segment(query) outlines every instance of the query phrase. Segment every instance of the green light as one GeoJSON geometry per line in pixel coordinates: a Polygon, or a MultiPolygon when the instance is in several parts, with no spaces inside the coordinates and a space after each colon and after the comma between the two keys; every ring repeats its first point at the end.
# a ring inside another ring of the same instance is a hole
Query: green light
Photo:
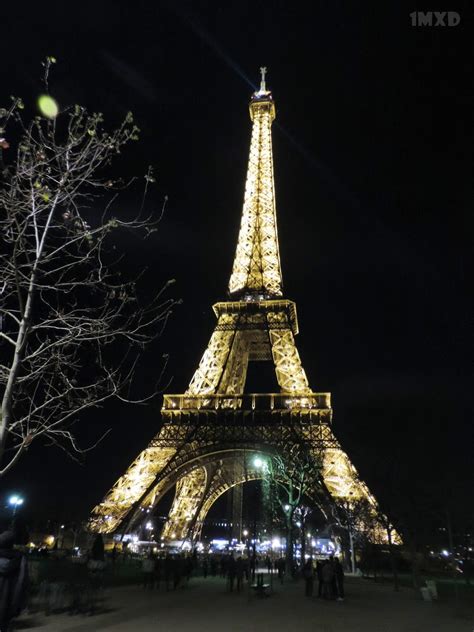
{"type": "Polygon", "coordinates": [[[58,115],[59,111],[58,105],[56,101],[52,97],[48,95],[41,95],[38,99],[37,104],[38,108],[43,116],[47,118],[54,119],[58,115]]]}
{"type": "Polygon", "coordinates": [[[254,460],[254,466],[259,469],[263,467],[264,463],[262,459],[258,457],[257,456],[254,460]]]}

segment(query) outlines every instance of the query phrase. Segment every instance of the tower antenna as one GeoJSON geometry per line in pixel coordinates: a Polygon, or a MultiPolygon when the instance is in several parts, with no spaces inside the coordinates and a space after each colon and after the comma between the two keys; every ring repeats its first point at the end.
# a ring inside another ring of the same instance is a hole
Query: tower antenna
{"type": "Polygon", "coordinates": [[[267,68],[265,67],[260,67],[261,78],[260,91],[261,92],[266,92],[266,85],[265,76],[267,72],[267,68]]]}

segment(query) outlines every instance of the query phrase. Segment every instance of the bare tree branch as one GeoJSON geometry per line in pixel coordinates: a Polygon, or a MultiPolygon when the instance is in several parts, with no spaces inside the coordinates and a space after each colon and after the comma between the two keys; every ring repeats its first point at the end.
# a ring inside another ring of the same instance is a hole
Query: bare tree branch
{"type": "MultiPolygon", "coordinates": [[[[146,196],[153,179],[151,169],[145,176],[143,194],[135,214],[114,214],[119,193],[138,180],[121,181],[110,177],[110,165],[129,143],[138,139],[138,130],[130,113],[116,129],[106,131],[101,113],[89,113],[81,105],[68,108],[52,121],[38,117],[28,122],[22,118],[22,100],[14,99],[10,108],[0,109],[0,133],[5,138],[13,126],[12,137],[19,139],[14,147],[4,140],[0,152],[9,150],[7,165],[0,174],[0,350],[3,359],[0,368],[0,477],[15,465],[33,440],[43,437],[71,453],[84,452],[77,444],[69,427],[87,410],[99,406],[112,397],[128,402],[146,403],[157,393],[159,386],[147,393],[134,389],[138,361],[145,347],[162,333],[176,301],[164,295],[172,281],[155,290],[145,287],[143,271],[128,273],[123,250],[124,239],[148,239],[157,229],[166,201],[157,213],[146,213],[146,196]]],[[[53,57],[45,61],[44,81],[47,88],[53,57]]]]}

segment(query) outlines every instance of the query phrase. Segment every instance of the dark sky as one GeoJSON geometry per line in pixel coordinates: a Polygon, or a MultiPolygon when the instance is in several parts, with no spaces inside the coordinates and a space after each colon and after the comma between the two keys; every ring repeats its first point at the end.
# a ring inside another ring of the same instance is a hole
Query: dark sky
{"type": "MultiPolygon", "coordinates": [[[[136,242],[136,265],[148,266],[150,283],[160,286],[169,278],[177,279],[171,295],[183,299],[162,337],[144,358],[143,369],[151,381],[160,371],[162,353],[169,353],[168,377],[173,379],[168,393],[185,390],[215,324],[211,303],[225,298],[239,226],[250,134],[248,102],[260,66],[265,64],[278,111],[273,136],[280,244],[286,296],[297,302],[300,328],[297,344],[313,390],[333,392],[334,430],[363,476],[382,501],[391,502],[384,469],[394,463],[400,470],[400,488],[426,485],[453,498],[462,497],[472,486],[473,296],[473,165],[472,10],[450,7],[462,13],[458,27],[412,27],[409,12],[398,3],[310,2],[136,2],[42,3],[31,9],[2,8],[0,105],[12,94],[23,96],[28,108],[41,90],[41,59],[50,54],[58,59],[49,85],[62,107],[77,102],[104,113],[106,120],[114,125],[131,109],[141,128],[141,142],[132,147],[116,169],[125,176],[143,173],[150,162],[156,169],[157,187],[150,202],[159,207],[164,194],[170,198],[161,229],[148,249],[136,242]]],[[[159,428],[159,403],[145,409],[112,404],[81,419],[76,429],[80,441],[87,446],[110,427],[108,438],[77,465],[55,448],[34,444],[22,463],[2,482],[2,493],[22,491],[30,516],[84,517],[159,428]]]]}

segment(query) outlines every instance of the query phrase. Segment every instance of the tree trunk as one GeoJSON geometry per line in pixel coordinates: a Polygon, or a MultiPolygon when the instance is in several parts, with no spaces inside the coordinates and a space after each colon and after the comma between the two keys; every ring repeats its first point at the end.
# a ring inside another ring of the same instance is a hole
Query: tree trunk
{"type": "Polygon", "coordinates": [[[394,590],[399,592],[399,583],[398,574],[397,561],[394,554],[392,538],[392,530],[389,525],[387,528],[388,541],[389,547],[389,552],[392,569],[394,584],[394,590]]]}
{"type": "Polygon", "coordinates": [[[301,562],[303,566],[305,562],[306,548],[306,535],[305,524],[306,523],[302,522],[301,531],[301,562]]]}
{"type": "Polygon", "coordinates": [[[293,532],[292,519],[291,515],[286,518],[286,530],[287,534],[286,541],[286,571],[288,576],[293,576],[293,562],[294,558],[293,553],[293,544],[294,546],[293,537],[293,532]]]}
{"type": "Polygon", "coordinates": [[[349,542],[350,552],[351,570],[352,574],[355,574],[356,570],[355,558],[354,541],[353,536],[352,529],[353,528],[349,527],[349,542]]]}

